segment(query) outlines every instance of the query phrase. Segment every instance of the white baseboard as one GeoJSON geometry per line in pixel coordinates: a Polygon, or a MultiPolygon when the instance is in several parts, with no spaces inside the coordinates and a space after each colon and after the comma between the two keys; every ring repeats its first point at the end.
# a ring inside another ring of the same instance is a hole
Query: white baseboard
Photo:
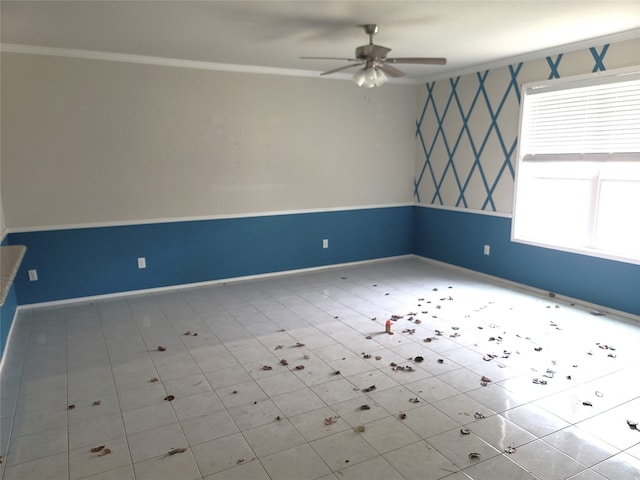
{"type": "Polygon", "coordinates": [[[527,285],[463,267],[416,255],[414,257],[425,263],[429,263],[443,268],[447,268],[480,278],[488,282],[501,285],[542,297],[551,298],[549,294],[553,293],[553,299],[566,304],[571,304],[579,308],[589,311],[596,311],[612,315],[631,322],[640,324],[640,316],[627,312],[610,308],[583,300],[559,294],[527,285]]]}
{"type": "Polygon", "coordinates": [[[232,277],[208,281],[174,285],[147,289],[133,290],[108,294],[104,294],[44,302],[40,302],[18,306],[18,310],[70,304],[77,303],[84,303],[99,300],[133,296],[138,295],[188,289],[198,287],[241,282],[258,279],[270,278],[280,276],[289,275],[334,269],[367,264],[378,263],[403,259],[415,258],[413,254],[402,255],[375,259],[327,265],[282,271],[236,277],[232,277]]]}

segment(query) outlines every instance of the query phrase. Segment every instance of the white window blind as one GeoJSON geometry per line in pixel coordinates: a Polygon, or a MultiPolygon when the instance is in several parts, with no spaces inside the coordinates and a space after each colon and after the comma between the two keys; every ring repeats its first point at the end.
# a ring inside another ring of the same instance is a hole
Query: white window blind
{"type": "Polygon", "coordinates": [[[550,248],[640,264],[640,108],[640,66],[630,69],[570,78],[556,79],[523,86],[523,92],[512,227],[512,240],[550,248]]]}
{"type": "Polygon", "coordinates": [[[525,88],[526,100],[522,118],[522,127],[526,134],[522,139],[521,154],[524,161],[549,160],[585,160],[585,155],[590,160],[608,160],[615,154],[616,160],[640,159],[640,72],[632,72],[603,78],[596,76],[575,82],[560,82],[560,84],[532,85],[525,88]]]}

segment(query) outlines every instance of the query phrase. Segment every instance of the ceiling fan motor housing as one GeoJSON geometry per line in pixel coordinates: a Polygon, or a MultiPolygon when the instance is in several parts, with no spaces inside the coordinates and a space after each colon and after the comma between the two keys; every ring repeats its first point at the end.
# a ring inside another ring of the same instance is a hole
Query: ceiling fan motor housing
{"type": "Polygon", "coordinates": [[[364,45],[356,48],[355,57],[360,60],[384,60],[391,49],[386,47],[377,45],[370,44],[368,45],[364,45]]]}

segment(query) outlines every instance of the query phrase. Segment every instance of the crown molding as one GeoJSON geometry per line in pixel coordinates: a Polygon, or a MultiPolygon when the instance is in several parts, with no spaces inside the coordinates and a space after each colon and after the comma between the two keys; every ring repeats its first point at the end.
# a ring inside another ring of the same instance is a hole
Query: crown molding
{"type": "MultiPolygon", "coordinates": [[[[192,69],[241,73],[313,78],[319,78],[331,80],[352,80],[352,74],[338,73],[321,78],[318,71],[279,68],[245,65],[221,63],[160,57],[106,52],[87,50],[37,46],[29,45],[1,43],[0,52],[50,56],[108,61],[192,69]]],[[[390,79],[389,83],[416,85],[423,82],[414,79],[400,78],[402,79],[390,79]]]]}

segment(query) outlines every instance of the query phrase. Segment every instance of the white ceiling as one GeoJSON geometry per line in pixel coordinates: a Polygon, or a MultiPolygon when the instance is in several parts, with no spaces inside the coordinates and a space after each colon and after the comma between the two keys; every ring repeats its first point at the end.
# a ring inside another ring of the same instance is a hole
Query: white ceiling
{"type": "Polygon", "coordinates": [[[359,24],[374,23],[380,24],[380,32],[374,39],[374,43],[393,48],[390,57],[436,56],[448,58],[447,66],[400,66],[410,81],[449,76],[479,67],[505,64],[514,59],[530,57],[534,53],[552,54],[586,46],[588,40],[612,40],[640,37],[640,0],[614,1],[525,0],[371,1],[329,1],[307,0],[283,1],[151,1],[20,1],[2,0],[0,4],[2,49],[6,51],[40,51],[44,53],[61,53],[57,49],[67,49],[234,65],[265,71],[312,75],[344,65],[338,60],[301,60],[301,56],[353,57],[355,46],[366,44],[368,40],[359,24]]]}

